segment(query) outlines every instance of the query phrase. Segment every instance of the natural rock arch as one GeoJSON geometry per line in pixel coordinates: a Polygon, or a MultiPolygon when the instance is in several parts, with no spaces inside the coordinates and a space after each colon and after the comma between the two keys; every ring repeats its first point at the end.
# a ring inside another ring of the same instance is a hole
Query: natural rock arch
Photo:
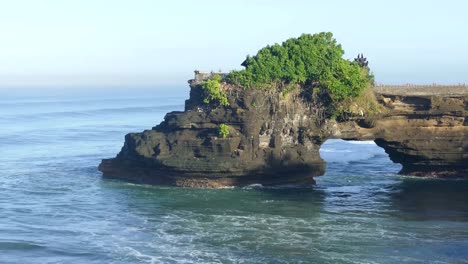
{"type": "Polygon", "coordinates": [[[134,182],[196,187],[217,187],[258,183],[268,185],[291,184],[310,184],[314,182],[313,177],[323,175],[325,171],[325,164],[319,153],[320,145],[330,138],[362,140],[373,140],[388,153],[392,161],[402,164],[403,168],[400,173],[409,175],[439,177],[468,177],[467,134],[467,89],[452,90],[450,94],[427,90],[415,89],[411,91],[374,89],[380,104],[386,109],[384,114],[374,118],[365,117],[339,122],[324,119],[321,112],[309,105],[297,94],[284,95],[275,90],[246,90],[225,88],[230,107],[213,107],[203,103],[203,91],[200,83],[192,79],[190,97],[185,104],[185,112],[169,112],[161,124],[145,132],[128,134],[121,152],[115,158],[104,160],[99,167],[105,177],[118,178],[134,182]],[[229,136],[225,139],[218,135],[219,124],[228,124],[229,136]]]}
{"type": "Polygon", "coordinates": [[[337,171],[346,171],[350,174],[357,173],[373,173],[373,171],[381,171],[387,174],[397,174],[401,169],[401,165],[391,161],[384,149],[376,145],[374,141],[368,140],[361,141],[355,140],[329,139],[320,146],[320,155],[326,164],[326,171],[325,176],[337,171]],[[368,172],[367,168],[374,168],[368,172]],[[366,168],[360,168],[360,166],[364,166],[366,168]]]}

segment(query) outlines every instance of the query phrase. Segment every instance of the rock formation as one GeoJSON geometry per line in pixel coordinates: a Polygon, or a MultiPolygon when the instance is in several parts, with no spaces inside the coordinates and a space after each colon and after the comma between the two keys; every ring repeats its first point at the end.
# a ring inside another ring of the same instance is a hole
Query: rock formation
{"type": "MultiPolygon", "coordinates": [[[[377,145],[384,148],[393,162],[400,163],[403,167],[399,174],[416,176],[437,177],[463,177],[468,178],[468,129],[467,125],[468,91],[467,87],[459,87],[448,90],[437,91],[437,86],[431,89],[423,88],[393,89],[394,90],[375,89],[380,102],[387,108],[388,112],[376,120],[372,120],[374,128],[356,127],[356,138],[359,139],[371,134],[377,145]]],[[[362,120],[364,124],[370,120],[362,120]]]]}
{"type": "Polygon", "coordinates": [[[319,154],[320,145],[330,138],[337,138],[357,140],[373,140],[388,153],[392,161],[402,164],[401,174],[436,177],[468,177],[467,128],[468,91],[463,87],[444,93],[418,89],[409,91],[399,90],[374,89],[377,99],[384,109],[380,115],[365,115],[337,121],[326,118],[322,108],[312,105],[298,90],[287,94],[272,90],[241,89],[225,84],[222,89],[228,96],[230,106],[224,107],[203,103],[203,91],[200,80],[191,80],[190,98],[185,102],[185,111],[167,113],[163,122],[150,130],[126,135],[123,148],[115,158],[103,160],[99,167],[105,177],[121,179],[133,182],[194,187],[211,187],[238,186],[259,183],[265,185],[301,184],[308,185],[314,182],[313,177],[324,175],[325,165],[319,154]],[[225,139],[218,134],[220,124],[229,125],[229,134],[225,139]]]}

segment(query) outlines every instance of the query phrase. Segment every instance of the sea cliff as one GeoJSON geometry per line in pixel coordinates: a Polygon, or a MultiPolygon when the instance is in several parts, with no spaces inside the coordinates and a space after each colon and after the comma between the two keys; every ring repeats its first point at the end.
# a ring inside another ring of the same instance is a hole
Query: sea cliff
{"type": "Polygon", "coordinates": [[[372,90],[381,110],[377,113],[366,113],[356,108],[356,113],[337,119],[326,114],[326,106],[320,105],[300,88],[286,94],[280,89],[243,89],[224,82],[221,88],[229,103],[226,107],[204,102],[203,78],[190,80],[190,97],[185,103],[185,111],[168,113],[161,124],[143,132],[126,134],[124,147],[115,158],[103,160],[99,167],[105,177],[122,179],[130,182],[195,187],[212,187],[239,186],[258,183],[265,185],[309,185],[314,183],[314,177],[325,174],[325,163],[319,155],[320,146],[329,138],[339,138],[353,140],[373,140],[389,154],[391,160],[402,165],[401,174],[434,177],[468,177],[467,132],[468,90],[464,87],[443,91],[423,88],[405,89],[392,89],[376,88],[372,90]],[[224,137],[218,132],[221,124],[228,126],[228,135],[224,137]]]}

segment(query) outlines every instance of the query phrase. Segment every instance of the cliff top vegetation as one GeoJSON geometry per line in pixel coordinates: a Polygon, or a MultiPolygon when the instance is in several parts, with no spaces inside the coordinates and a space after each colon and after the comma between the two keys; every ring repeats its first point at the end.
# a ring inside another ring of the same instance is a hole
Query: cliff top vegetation
{"type": "Polygon", "coordinates": [[[247,88],[266,89],[276,87],[286,87],[291,84],[298,84],[304,87],[317,87],[322,88],[329,92],[331,97],[335,101],[341,101],[348,98],[357,96],[371,84],[373,78],[367,66],[362,66],[356,61],[351,62],[343,58],[344,51],[330,32],[323,32],[314,35],[304,34],[297,38],[291,38],[280,44],[276,44],[260,49],[255,56],[248,56],[242,64],[246,69],[238,71],[232,71],[227,77],[227,82],[247,88]]]}
{"type": "MultiPolygon", "coordinates": [[[[244,89],[277,89],[284,95],[299,88],[303,94],[308,94],[312,97],[326,102],[328,115],[336,117],[348,112],[354,112],[352,108],[356,109],[356,102],[361,113],[377,112],[372,94],[365,91],[372,86],[373,76],[370,72],[365,59],[362,55],[354,61],[343,59],[344,51],[330,32],[324,32],[315,34],[304,34],[297,38],[291,38],[280,44],[269,45],[259,50],[255,56],[248,56],[242,64],[246,69],[230,72],[223,81],[244,89]]],[[[222,77],[214,73],[211,79],[204,82],[202,86],[205,91],[204,103],[216,103],[223,106],[230,105],[221,88],[222,77]]]]}

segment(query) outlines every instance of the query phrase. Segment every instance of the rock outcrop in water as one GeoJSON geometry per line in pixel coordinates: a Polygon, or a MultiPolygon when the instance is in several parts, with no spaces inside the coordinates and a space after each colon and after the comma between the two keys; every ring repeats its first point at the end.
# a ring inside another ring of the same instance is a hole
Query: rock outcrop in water
{"type": "Polygon", "coordinates": [[[374,89],[377,99],[385,110],[379,115],[356,116],[338,122],[325,118],[323,109],[315,105],[297,90],[286,95],[273,89],[267,91],[251,89],[243,90],[227,84],[222,86],[229,100],[229,107],[217,107],[203,102],[202,80],[190,80],[190,97],[185,103],[185,111],[168,113],[162,123],[150,130],[126,135],[123,148],[115,158],[103,160],[99,167],[105,177],[121,179],[133,182],[194,187],[210,187],[239,186],[257,183],[265,185],[302,184],[306,185],[314,183],[313,177],[323,175],[325,170],[325,163],[319,155],[320,146],[329,138],[337,138],[357,140],[373,140],[388,153],[392,161],[402,164],[403,168],[400,174],[436,177],[468,177],[467,132],[468,93],[464,86],[446,92],[434,91],[427,89],[395,90],[374,89]],[[218,130],[221,123],[229,126],[229,135],[225,138],[220,136],[218,130]]]}
{"type": "Polygon", "coordinates": [[[391,160],[402,165],[401,174],[406,175],[430,177],[455,177],[468,178],[468,129],[467,125],[468,91],[467,87],[454,87],[448,90],[440,90],[436,87],[419,88],[395,89],[374,89],[380,103],[388,110],[383,115],[353,122],[338,123],[338,129],[335,136],[339,138],[360,140],[365,139],[371,139],[388,153],[391,160]]]}

